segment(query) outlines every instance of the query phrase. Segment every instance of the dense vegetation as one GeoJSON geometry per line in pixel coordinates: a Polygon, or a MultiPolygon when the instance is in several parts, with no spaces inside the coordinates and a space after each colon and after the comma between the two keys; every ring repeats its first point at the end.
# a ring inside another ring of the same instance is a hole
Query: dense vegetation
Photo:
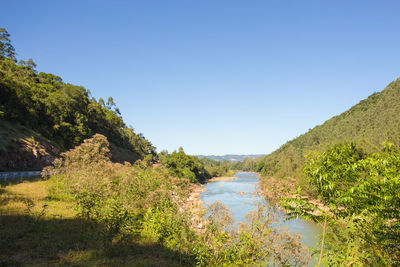
{"type": "Polygon", "coordinates": [[[247,158],[242,161],[236,162],[230,162],[229,165],[231,169],[247,171],[255,171],[260,172],[260,171],[264,165],[264,163],[265,157],[261,156],[262,157],[252,158],[247,158]]]}
{"type": "MultiPolygon", "coordinates": [[[[249,224],[241,228],[239,232],[231,231],[229,214],[222,204],[214,203],[206,212],[209,219],[205,221],[201,229],[193,226],[193,216],[190,206],[185,205],[191,186],[189,177],[172,177],[166,168],[145,160],[123,164],[111,162],[108,140],[103,135],[96,135],[79,146],[63,154],[61,158],[54,162],[54,166],[47,169],[52,175],[49,180],[3,187],[0,196],[0,221],[1,225],[0,256],[3,264],[26,265],[69,265],[90,266],[96,265],[119,266],[124,265],[147,266],[303,266],[310,258],[305,248],[299,243],[299,238],[273,228],[276,223],[265,211],[265,207],[261,207],[249,217],[249,224]],[[34,199],[27,197],[27,191],[17,191],[22,186],[36,188],[36,192],[43,191],[37,189],[37,183],[47,187],[47,193],[43,192],[40,198],[34,199]]],[[[174,154],[183,157],[183,150],[174,154]]]]}
{"type": "Polygon", "coordinates": [[[261,183],[265,196],[269,199],[277,201],[283,196],[298,196],[294,198],[286,198],[281,203],[293,216],[311,219],[323,225],[324,232],[321,238],[321,247],[318,264],[329,266],[400,266],[400,224],[400,193],[400,155],[399,151],[400,139],[400,79],[389,84],[381,93],[375,93],[347,111],[327,121],[323,125],[319,126],[285,144],[276,151],[261,159],[249,160],[235,164],[239,169],[259,171],[262,175],[261,183]]]}
{"type": "Polygon", "coordinates": [[[159,154],[160,161],[162,162],[169,171],[172,176],[183,178],[183,177],[187,178],[192,182],[196,182],[198,181],[203,182],[206,180],[211,178],[211,175],[207,171],[204,166],[203,162],[199,159],[197,157],[188,155],[184,152],[183,148],[180,148],[178,152],[174,150],[170,155],[165,151],[159,154]]]}
{"type": "Polygon", "coordinates": [[[106,102],[102,99],[97,100],[90,96],[90,92],[83,87],[63,82],[61,77],[49,73],[37,72],[35,63],[30,59],[26,61],[21,60],[17,63],[15,51],[9,38],[9,34],[4,28],[0,28],[0,120],[21,124],[50,140],[62,151],[69,149],[79,144],[85,139],[96,133],[104,134],[114,146],[113,147],[117,160],[121,161],[126,160],[132,162],[143,157],[148,154],[155,154],[155,148],[140,134],[136,134],[132,128],[125,125],[119,111],[111,97],[106,102]]]}
{"type": "Polygon", "coordinates": [[[324,223],[324,234],[322,242],[320,262],[324,262],[328,266],[338,266],[344,263],[348,266],[400,266],[400,149],[392,144],[385,144],[381,152],[368,155],[353,144],[342,144],[333,146],[322,153],[317,153],[309,157],[305,165],[304,171],[310,183],[314,187],[323,206],[319,206],[305,198],[300,197],[284,200],[284,206],[291,211],[291,216],[300,216],[324,223]],[[324,251],[324,241],[326,243],[324,251]]]}
{"type": "Polygon", "coordinates": [[[166,151],[161,151],[158,155],[159,160],[169,171],[172,176],[183,178],[184,177],[188,178],[192,182],[199,182],[204,183],[209,179],[214,177],[231,176],[236,172],[232,170],[232,166],[229,162],[223,161],[218,161],[207,158],[201,158],[194,156],[187,155],[181,146],[178,151],[174,151],[170,154],[166,151]]]}
{"type": "Polygon", "coordinates": [[[231,163],[226,161],[218,161],[207,158],[202,158],[201,160],[203,163],[207,172],[209,173],[211,177],[212,177],[233,176],[236,172],[239,169],[233,169],[233,167],[231,163]]]}

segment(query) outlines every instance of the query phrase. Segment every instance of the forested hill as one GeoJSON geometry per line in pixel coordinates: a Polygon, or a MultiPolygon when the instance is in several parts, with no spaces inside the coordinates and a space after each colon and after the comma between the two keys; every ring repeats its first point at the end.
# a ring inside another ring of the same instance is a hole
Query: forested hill
{"type": "Polygon", "coordinates": [[[332,145],[345,142],[354,142],[366,152],[375,152],[379,150],[383,142],[392,142],[400,146],[400,79],[389,84],[383,91],[373,94],[366,99],[361,101],[347,111],[326,121],[324,124],[315,127],[306,133],[288,142],[272,153],[266,156],[263,164],[257,165],[263,176],[288,177],[297,178],[301,177],[303,163],[307,152],[315,150],[320,152],[332,145]]]}
{"type": "Polygon", "coordinates": [[[62,78],[50,73],[36,72],[36,65],[32,59],[26,61],[21,60],[17,63],[16,54],[9,38],[10,36],[4,28],[0,28],[0,124],[2,131],[0,131],[0,155],[2,159],[0,164],[12,164],[8,166],[0,166],[0,169],[25,168],[35,168],[30,163],[20,166],[15,165],[15,161],[21,160],[16,158],[7,163],[7,157],[14,156],[19,150],[33,147],[35,142],[45,142],[45,145],[39,145],[39,151],[53,145],[53,150],[64,151],[78,145],[85,139],[96,133],[104,134],[112,145],[113,154],[118,161],[134,161],[150,153],[155,153],[155,147],[140,134],[136,134],[132,128],[126,126],[111,96],[106,102],[102,99],[97,100],[90,96],[90,92],[83,87],[63,82],[62,78]],[[31,143],[27,147],[25,143],[31,143]]]}

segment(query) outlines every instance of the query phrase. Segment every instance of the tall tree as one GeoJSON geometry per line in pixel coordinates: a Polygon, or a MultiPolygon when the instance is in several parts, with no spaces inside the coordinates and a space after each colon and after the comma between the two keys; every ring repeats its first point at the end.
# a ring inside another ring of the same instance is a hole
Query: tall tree
{"type": "Polygon", "coordinates": [[[0,59],[6,57],[4,58],[9,58],[14,60],[15,62],[16,60],[15,54],[16,56],[15,50],[11,43],[10,36],[10,35],[5,28],[0,28],[0,59]]]}

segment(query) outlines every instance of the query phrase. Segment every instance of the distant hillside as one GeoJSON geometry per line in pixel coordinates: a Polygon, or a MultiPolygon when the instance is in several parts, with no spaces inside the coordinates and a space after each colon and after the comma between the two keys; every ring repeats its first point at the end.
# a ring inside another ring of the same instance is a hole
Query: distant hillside
{"type": "Polygon", "coordinates": [[[202,158],[207,158],[218,161],[224,161],[237,162],[242,161],[246,159],[252,159],[260,157],[265,156],[265,154],[257,154],[243,155],[227,154],[229,155],[224,155],[220,156],[216,155],[197,155],[197,157],[202,158]]]}
{"type": "Polygon", "coordinates": [[[304,158],[308,151],[316,150],[321,151],[334,144],[344,142],[354,142],[366,152],[374,152],[378,150],[383,142],[388,141],[400,145],[400,79],[389,84],[383,91],[373,94],[366,99],[361,101],[347,111],[326,121],[324,124],[315,127],[306,133],[288,142],[272,153],[266,156],[263,164],[259,164],[258,169],[264,176],[287,177],[297,178],[301,177],[304,158]]]}

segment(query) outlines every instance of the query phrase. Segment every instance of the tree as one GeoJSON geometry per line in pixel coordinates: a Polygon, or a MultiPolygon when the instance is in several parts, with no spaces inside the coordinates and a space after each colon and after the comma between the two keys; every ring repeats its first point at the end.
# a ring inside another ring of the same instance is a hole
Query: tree
{"type": "Polygon", "coordinates": [[[169,171],[171,175],[176,177],[183,178],[187,178],[191,182],[205,181],[205,180],[210,178],[210,174],[206,170],[202,161],[200,161],[197,157],[188,155],[184,152],[182,147],[180,147],[178,152],[175,151],[171,154],[166,156],[161,155],[160,159],[161,159],[169,171]]]}
{"type": "Polygon", "coordinates": [[[15,50],[11,43],[11,40],[9,39],[10,35],[5,28],[0,28],[0,59],[3,58],[9,58],[14,60],[15,62],[16,60],[15,54],[16,56],[15,50]]]}
{"type": "Polygon", "coordinates": [[[343,262],[356,262],[361,265],[398,266],[400,262],[400,247],[395,244],[400,244],[400,151],[392,144],[384,144],[382,152],[367,156],[352,144],[345,144],[332,147],[321,154],[316,153],[307,160],[304,170],[325,208],[319,207],[307,199],[300,196],[282,200],[282,204],[289,213],[289,216],[298,216],[324,223],[319,264],[321,263],[324,247],[324,240],[327,240],[326,265],[331,266],[343,262]],[[327,232],[327,225],[332,230],[327,232]]]}

